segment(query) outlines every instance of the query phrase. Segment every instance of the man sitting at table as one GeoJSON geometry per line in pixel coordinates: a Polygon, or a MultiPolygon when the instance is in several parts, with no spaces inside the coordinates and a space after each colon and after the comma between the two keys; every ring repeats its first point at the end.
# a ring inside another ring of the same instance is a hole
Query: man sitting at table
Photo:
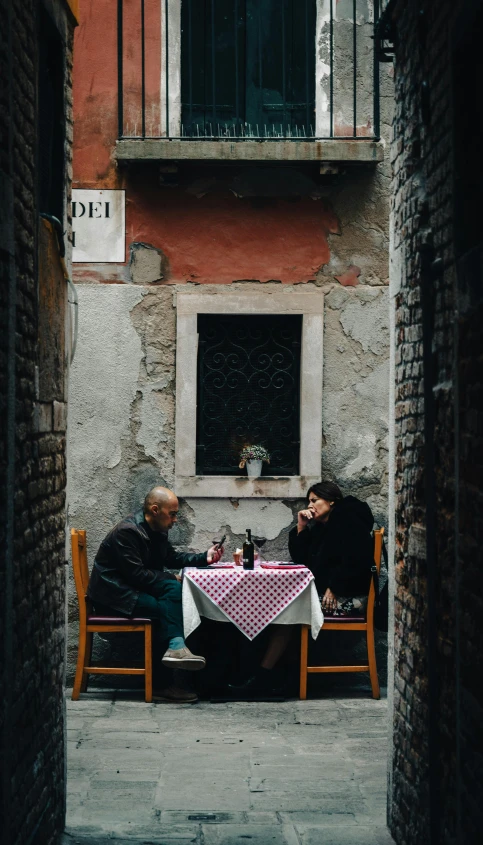
{"type": "MultiPolygon", "coordinates": [[[[168,541],[168,531],[177,521],[179,504],[176,495],[168,489],[160,486],[152,488],[145,497],[143,509],[123,519],[113,528],[102,542],[95,559],[87,591],[88,596],[94,604],[96,613],[103,615],[151,618],[159,627],[158,633],[168,645],[161,662],[165,667],[192,671],[205,668],[206,663],[204,657],[192,654],[184,640],[180,576],[165,570],[216,562],[222,557],[223,548],[212,547],[206,552],[198,554],[177,552],[168,541]]],[[[180,700],[196,700],[196,695],[180,688],[171,687],[163,692],[164,697],[180,700]]]]}

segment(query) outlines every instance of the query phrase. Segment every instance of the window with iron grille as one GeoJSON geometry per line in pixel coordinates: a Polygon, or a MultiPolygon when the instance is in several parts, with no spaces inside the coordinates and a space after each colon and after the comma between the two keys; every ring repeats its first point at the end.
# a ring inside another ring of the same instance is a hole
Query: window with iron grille
{"type": "Polygon", "coordinates": [[[239,454],[244,445],[262,444],[271,454],[270,466],[264,464],[263,472],[267,475],[299,475],[299,427],[300,357],[302,319],[300,315],[233,316],[199,314],[198,319],[198,380],[196,470],[198,475],[239,475],[239,454]]]}
{"type": "Polygon", "coordinates": [[[181,86],[183,135],[270,137],[305,137],[315,135],[315,56],[316,0],[183,0],[181,11],[181,86]]]}

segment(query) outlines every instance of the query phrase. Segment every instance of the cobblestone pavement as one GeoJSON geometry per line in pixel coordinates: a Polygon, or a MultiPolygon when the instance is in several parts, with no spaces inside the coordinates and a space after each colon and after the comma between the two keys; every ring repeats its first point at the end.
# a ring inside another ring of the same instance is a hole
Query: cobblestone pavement
{"type": "Polygon", "coordinates": [[[67,826],[62,845],[125,845],[136,841],[148,845],[232,845],[249,841],[254,845],[390,845],[393,841],[385,826],[387,728],[385,699],[378,702],[363,697],[264,703],[199,703],[195,705],[147,704],[129,697],[95,691],[84,696],[82,701],[68,703],[68,783],[67,826]]]}

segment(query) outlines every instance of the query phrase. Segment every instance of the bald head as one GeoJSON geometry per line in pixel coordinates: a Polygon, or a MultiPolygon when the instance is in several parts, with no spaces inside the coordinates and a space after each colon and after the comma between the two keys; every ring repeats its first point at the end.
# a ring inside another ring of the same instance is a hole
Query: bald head
{"type": "Polygon", "coordinates": [[[156,486],[149,491],[146,496],[144,502],[144,508],[145,519],[153,530],[162,531],[167,531],[176,523],[179,505],[176,495],[170,489],[160,486],[156,486]]]}
{"type": "Polygon", "coordinates": [[[147,494],[144,501],[144,511],[147,512],[152,504],[164,505],[175,502],[178,503],[176,495],[169,489],[161,486],[154,486],[147,494]]]}

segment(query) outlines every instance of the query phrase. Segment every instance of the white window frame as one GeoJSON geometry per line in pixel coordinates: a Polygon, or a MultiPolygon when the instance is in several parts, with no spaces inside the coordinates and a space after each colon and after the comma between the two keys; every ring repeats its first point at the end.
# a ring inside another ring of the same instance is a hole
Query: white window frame
{"type": "Polygon", "coordinates": [[[308,487],[321,478],[324,296],[322,292],[296,291],[291,288],[284,291],[235,291],[231,288],[214,293],[183,290],[177,292],[176,411],[175,459],[176,493],[183,497],[234,498],[252,497],[269,498],[300,498],[305,496],[308,487]],[[198,314],[302,315],[300,391],[300,474],[296,476],[269,476],[253,479],[244,474],[239,476],[196,476],[196,463],[198,314]]]}

